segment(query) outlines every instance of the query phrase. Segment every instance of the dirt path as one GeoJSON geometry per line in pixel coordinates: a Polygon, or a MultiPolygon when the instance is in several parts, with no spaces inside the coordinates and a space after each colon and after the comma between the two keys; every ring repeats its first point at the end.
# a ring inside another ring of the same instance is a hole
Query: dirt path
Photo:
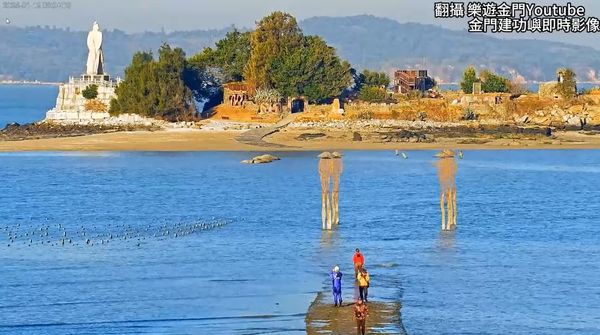
{"type": "MultiPolygon", "coordinates": [[[[356,334],[356,322],[353,317],[354,302],[344,302],[343,307],[334,307],[328,296],[322,292],[320,292],[309,308],[306,318],[306,329],[308,335],[330,334],[333,335],[347,335],[356,334]]],[[[406,334],[400,316],[400,304],[384,302],[370,301],[368,305],[369,311],[369,317],[367,320],[367,334],[406,334]]]]}

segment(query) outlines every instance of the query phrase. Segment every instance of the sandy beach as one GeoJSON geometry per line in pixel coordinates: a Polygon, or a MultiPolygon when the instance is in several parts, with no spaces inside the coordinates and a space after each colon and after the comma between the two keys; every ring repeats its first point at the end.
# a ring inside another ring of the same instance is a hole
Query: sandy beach
{"type": "MultiPolygon", "coordinates": [[[[323,136],[311,139],[299,139],[300,135],[308,133],[305,130],[285,129],[284,131],[268,136],[263,140],[274,145],[264,146],[247,144],[236,141],[236,137],[240,135],[241,131],[201,131],[195,130],[163,131],[139,131],[98,134],[83,136],[12,141],[0,141],[0,152],[37,151],[262,151],[344,150],[425,150],[449,148],[470,150],[485,149],[600,149],[600,136],[574,132],[557,132],[550,138],[519,137],[494,139],[486,138],[436,138],[435,142],[427,143],[359,141],[353,141],[351,131],[329,131],[323,136]]],[[[311,131],[317,133],[322,130],[311,131]]]]}

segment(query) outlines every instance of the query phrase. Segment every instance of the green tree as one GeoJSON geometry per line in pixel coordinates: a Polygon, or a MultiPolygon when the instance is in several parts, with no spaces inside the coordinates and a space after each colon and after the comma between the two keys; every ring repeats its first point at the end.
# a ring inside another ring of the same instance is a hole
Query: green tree
{"type": "Polygon", "coordinates": [[[360,75],[361,84],[369,86],[380,86],[387,87],[390,83],[390,79],[385,72],[379,72],[367,70],[364,70],[360,75]]]}
{"type": "Polygon", "coordinates": [[[117,98],[112,100],[110,110],[111,114],[132,113],[173,121],[192,118],[196,113],[194,97],[201,95],[201,80],[194,77],[195,69],[190,68],[185,57],[185,54],[181,48],[171,48],[168,44],[164,44],[160,47],[158,60],[154,59],[150,52],[139,52],[134,55],[132,62],[125,70],[125,78],[116,88],[117,98]]]}
{"type": "Polygon", "coordinates": [[[256,28],[251,34],[250,39],[251,50],[249,59],[244,72],[244,76],[251,90],[258,88],[272,88],[273,84],[270,71],[274,60],[281,57],[285,54],[289,54],[303,43],[302,33],[295,18],[291,14],[280,12],[275,12],[259,21],[256,28]]]}
{"type": "Polygon", "coordinates": [[[98,86],[95,84],[90,84],[92,85],[88,85],[83,91],[82,89],[82,95],[86,100],[95,99],[98,95],[98,86]]]}
{"type": "Polygon", "coordinates": [[[338,96],[349,86],[352,80],[349,63],[341,60],[337,55],[334,48],[330,47],[319,36],[305,36],[303,40],[303,44],[297,48],[281,54],[273,63],[271,67],[271,81],[276,89],[285,96],[305,96],[310,102],[322,102],[338,96]]]}
{"type": "Polygon", "coordinates": [[[217,42],[214,49],[209,47],[189,59],[190,64],[202,69],[215,68],[221,72],[219,78],[222,82],[239,81],[244,80],[244,69],[250,57],[251,48],[250,43],[250,32],[241,32],[236,29],[227,33],[225,37],[217,42]]]}
{"type": "Polygon", "coordinates": [[[557,93],[561,95],[563,98],[568,99],[574,98],[577,95],[576,76],[575,72],[569,68],[561,68],[557,70],[557,76],[559,77],[559,81],[556,87],[557,93]]]}
{"type": "Polygon", "coordinates": [[[474,83],[480,80],[477,77],[476,71],[474,67],[470,66],[465,69],[465,70],[463,74],[463,78],[460,84],[462,90],[465,94],[469,94],[473,93],[473,83],[474,83]]]}
{"type": "Polygon", "coordinates": [[[124,113],[131,113],[149,116],[153,107],[153,99],[149,96],[153,90],[152,86],[155,82],[154,74],[151,69],[154,60],[151,52],[136,52],[133,57],[131,64],[124,70],[124,79],[120,82],[115,91],[117,98],[112,99],[109,112],[113,115],[124,113]]]}
{"type": "Polygon", "coordinates": [[[488,70],[483,70],[480,74],[481,79],[482,83],[482,91],[488,93],[496,93],[509,92],[510,84],[509,80],[488,70]]]}

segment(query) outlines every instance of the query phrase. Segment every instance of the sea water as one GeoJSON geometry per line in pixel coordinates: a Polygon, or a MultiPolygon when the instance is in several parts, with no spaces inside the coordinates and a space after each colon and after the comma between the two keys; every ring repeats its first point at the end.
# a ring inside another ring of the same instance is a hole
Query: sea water
{"type": "Polygon", "coordinates": [[[0,129],[4,128],[6,124],[15,122],[21,124],[38,121],[44,119],[46,111],[54,107],[58,91],[58,86],[42,85],[0,85],[0,129]]]}
{"type": "Polygon", "coordinates": [[[354,298],[351,257],[354,248],[362,248],[372,277],[371,300],[400,301],[403,326],[409,334],[600,334],[600,200],[600,151],[550,151],[467,151],[458,164],[457,184],[458,226],[455,232],[442,232],[434,151],[409,152],[406,161],[388,152],[345,152],[340,195],[341,226],[332,233],[320,231],[320,185],[315,152],[279,153],[283,160],[267,165],[245,165],[238,162],[255,154],[235,152],[189,153],[13,153],[0,155],[0,267],[0,332],[15,334],[123,334],[127,333],[168,334],[303,334],[305,313],[317,292],[328,289],[327,273],[336,264],[345,272],[344,293],[346,302],[354,298]],[[178,237],[152,235],[162,227],[225,220],[228,224],[178,237]],[[92,240],[96,235],[121,234],[126,229],[135,232],[130,239],[116,238],[105,244],[85,244],[85,238],[71,233],[84,227],[92,240]],[[33,231],[49,226],[50,236],[19,237],[9,246],[8,231],[33,231]],[[73,244],[59,245],[61,225],[73,238],[73,244]]]}
{"type": "MultiPolygon", "coordinates": [[[[345,273],[343,291],[347,303],[354,298],[351,261],[354,248],[362,248],[372,279],[370,300],[401,302],[402,323],[391,328],[417,334],[600,334],[600,150],[507,150],[501,151],[468,151],[457,163],[457,231],[441,232],[438,179],[432,150],[408,152],[408,159],[399,158],[389,151],[346,151],[340,189],[340,226],[333,232],[321,232],[321,199],[316,152],[277,153],[283,160],[266,165],[246,165],[238,163],[256,154],[243,152],[169,153],[145,152],[41,152],[0,154],[0,334],[305,334],[305,313],[318,292],[329,292],[328,273],[335,264],[345,273]],[[62,245],[63,233],[71,240],[62,245]]],[[[41,118],[55,96],[49,87],[34,87],[23,99],[24,89],[1,101],[0,114],[7,123],[19,120],[6,116],[7,106],[26,111],[23,123],[41,118]]]]}

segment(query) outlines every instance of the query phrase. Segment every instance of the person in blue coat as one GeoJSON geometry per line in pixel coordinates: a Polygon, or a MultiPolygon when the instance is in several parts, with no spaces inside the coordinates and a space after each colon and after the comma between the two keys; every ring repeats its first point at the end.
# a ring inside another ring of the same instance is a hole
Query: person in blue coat
{"type": "Polygon", "coordinates": [[[341,291],[342,283],[342,274],[340,271],[338,266],[335,266],[330,275],[332,282],[332,288],[333,294],[334,304],[337,308],[339,305],[341,308],[342,304],[342,289],[341,291]]]}

